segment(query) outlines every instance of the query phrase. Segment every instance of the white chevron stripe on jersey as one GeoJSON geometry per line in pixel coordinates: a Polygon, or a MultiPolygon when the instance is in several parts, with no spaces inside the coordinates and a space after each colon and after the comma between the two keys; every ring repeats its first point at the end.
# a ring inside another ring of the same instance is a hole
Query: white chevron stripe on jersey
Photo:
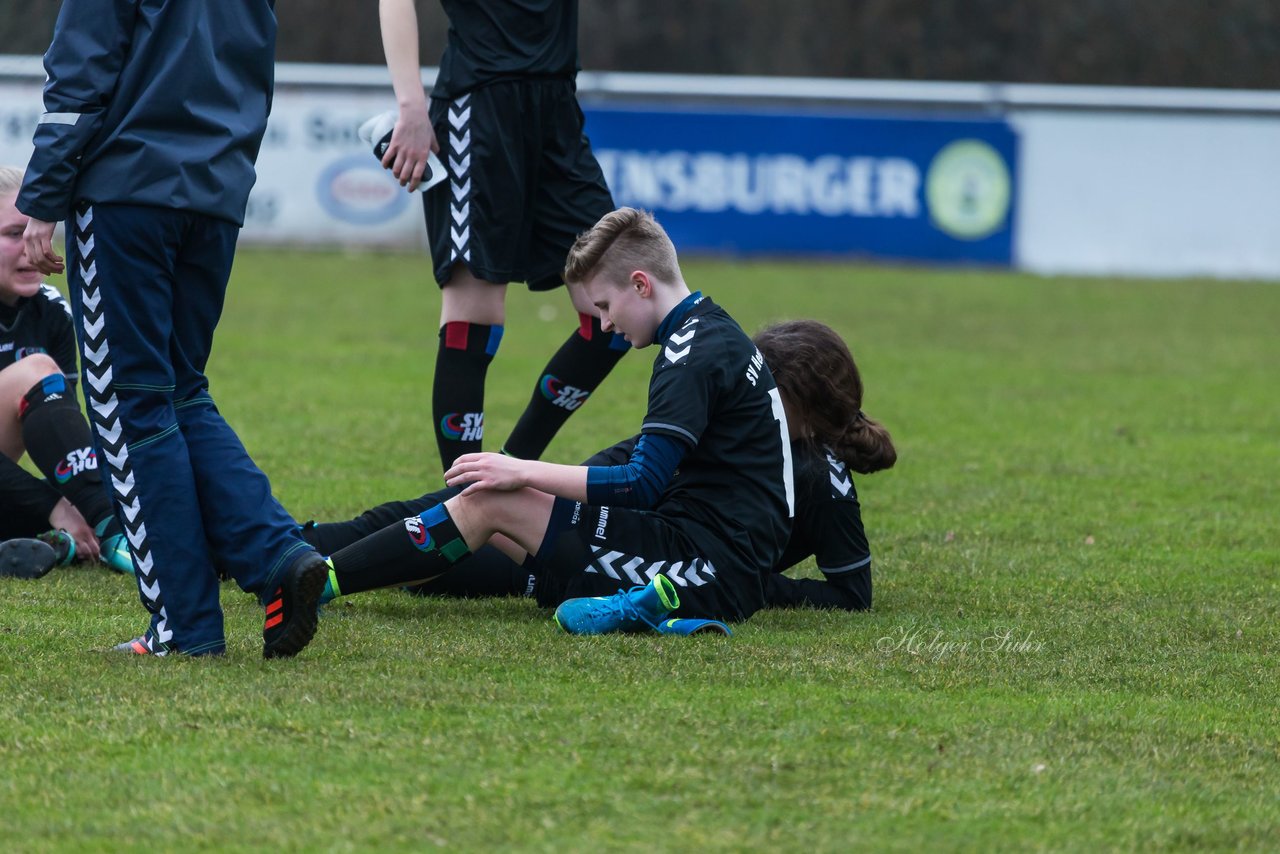
{"type": "Polygon", "coordinates": [[[852,487],[851,478],[846,464],[828,449],[825,455],[830,469],[829,475],[831,484],[833,488],[833,497],[847,497],[852,487]]]}
{"type": "Polygon", "coordinates": [[[49,301],[62,307],[70,318],[72,314],[71,308],[67,300],[63,298],[60,292],[49,285],[45,284],[40,286],[39,290],[49,301]]]}
{"type": "Polygon", "coordinates": [[[664,355],[669,364],[675,364],[688,356],[691,351],[691,346],[687,346],[679,350],[674,350],[669,346],[664,346],[664,355]]]}

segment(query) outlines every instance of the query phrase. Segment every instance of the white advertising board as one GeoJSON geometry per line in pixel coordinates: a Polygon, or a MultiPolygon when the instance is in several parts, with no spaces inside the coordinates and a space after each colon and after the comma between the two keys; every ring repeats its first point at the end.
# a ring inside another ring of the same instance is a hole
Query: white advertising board
{"type": "MultiPolygon", "coordinates": [[[[278,89],[257,165],[258,180],[250,197],[241,243],[420,247],[426,242],[420,198],[400,187],[356,134],[359,125],[370,116],[395,107],[392,93],[336,93],[331,90],[301,90],[290,87],[278,89]]],[[[40,84],[0,81],[0,163],[24,167],[32,151],[31,139],[42,111],[40,84]]]]}
{"type": "Polygon", "coordinates": [[[1099,275],[1238,277],[1280,279],[1280,116],[1107,114],[1060,111],[1030,113],[1010,118],[1022,140],[1015,266],[1036,272],[1099,275]]]}

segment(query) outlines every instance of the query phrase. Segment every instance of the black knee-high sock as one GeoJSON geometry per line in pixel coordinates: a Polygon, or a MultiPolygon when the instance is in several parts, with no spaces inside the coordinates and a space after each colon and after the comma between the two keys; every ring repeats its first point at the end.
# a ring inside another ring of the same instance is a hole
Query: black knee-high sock
{"type": "Polygon", "coordinates": [[[525,410],[503,448],[503,452],[522,459],[538,459],[569,416],[581,406],[604,379],[630,347],[621,335],[603,332],[598,317],[580,314],[580,326],[559,349],[546,366],[525,410]]]}
{"type": "Polygon", "coordinates": [[[441,504],[386,527],[376,533],[338,551],[329,558],[332,567],[331,580],[336,582],[337,592],[342,595],[425,580],[441,574],[472,554],[445,507],[441,504]]]}
{"type": "Polygon", "coordinates": [[[102,483],[89,426],[77,403],[73,389],[62,374],[52,374],[34,385],[24,396],[20,416],[24,443],[31,459],[49,481],[95,528],[104,524],[111,529],[107,533],[117,532],[109,499],[102,483]]]}
{"type": "Polygon", "coordinates": [[[433,417],[438,445],[444,470],[449,469],[459,455],[480,451],[483,432],[484,387],[487,370],[497,350],[505,327],[459,322],[448,322],[441,328],[433,388],[433,417]]]}

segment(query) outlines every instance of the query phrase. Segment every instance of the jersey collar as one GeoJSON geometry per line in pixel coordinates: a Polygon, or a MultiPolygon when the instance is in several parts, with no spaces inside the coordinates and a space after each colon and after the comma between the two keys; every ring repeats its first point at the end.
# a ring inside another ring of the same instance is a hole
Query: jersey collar
{"type": "Polygon", "coordinates": [[[701,291],[695,291],[683,300],[669,312],[660,325],[655,340],[664,341],[670,334],[674,332],[696,304],[702,300],[703,296],[701,291]]]}

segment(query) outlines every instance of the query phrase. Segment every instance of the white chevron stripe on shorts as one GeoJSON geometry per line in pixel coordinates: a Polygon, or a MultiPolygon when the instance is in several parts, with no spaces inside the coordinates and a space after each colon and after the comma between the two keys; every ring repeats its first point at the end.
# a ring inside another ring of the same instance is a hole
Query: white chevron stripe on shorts
{"type": "Polygon", "coordinates": [[[470,261],[470,192],[471,188],[470,167],[471,160],[470,93],[451,102],[447,115],[449,126],[448,138],[449,152],[447,158],[451,193],[450,208],[452,223],[450,227],[451,246],[450,261],[470,261]]]}
{"type": "Polygon", "coordinates": [[[607,551],[599,546],[591,545],[594,561],[585,568],[584,572],[605,575],[622,583],[629,582],[633,585],[645,585],[659,574],[665,574],[680,587],[701,587],[716,579],[716,571],[712,563],[702,558],[694,558],[688,561],[675,561],[668,566],[666,560],[651,560],[645,557],[630,555],[614,550],[607,551]]]}

